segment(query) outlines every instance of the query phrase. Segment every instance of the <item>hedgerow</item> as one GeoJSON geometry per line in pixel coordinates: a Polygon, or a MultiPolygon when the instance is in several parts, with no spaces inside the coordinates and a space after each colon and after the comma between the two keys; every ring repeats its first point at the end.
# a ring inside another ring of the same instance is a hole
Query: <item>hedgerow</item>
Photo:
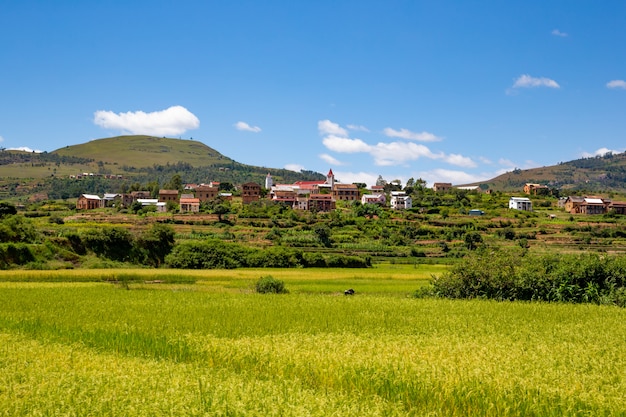
{"type": "Polygon", "coordinates": [[[626,258],[591,253],[585,254],[568,254],[562,255],[550,254],[538,255],[529,253],[522,248],[501,249],[490,247],[484,247],[468,255],[448,272],[432,279],[432,290],[435,295],[450,298],[484,298],[500,300],[530,300],[556,302],[586,302],[600,304],[614,304],[626,307],[626,258]]]}
{"type": "Polygon", "coordinates": [[[304,253],[298,249],[279,247],[272,247],[263,249],[249,248],[236,243],[212,240],[204,241],[190,241],[181,243],[175,246],[171,253],[165,258],[165,262],[172,268],[194,269],[214,269],[218,268],[231,269],[241,267],[270,268],[320,267],[364,268],[371,266],[371,258],[336,254],[326,256],[316,253],[304,253]]]}

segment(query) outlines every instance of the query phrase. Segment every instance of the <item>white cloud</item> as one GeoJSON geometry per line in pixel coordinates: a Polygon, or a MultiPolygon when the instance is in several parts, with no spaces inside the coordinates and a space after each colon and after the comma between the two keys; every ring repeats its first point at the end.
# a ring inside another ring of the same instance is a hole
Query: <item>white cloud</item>
{"type": "Polygon", "coordinates": [[[4,139],[1,135],[0,138],[0,143],[4,141],[4,139]]]}
{"type": "Polygon", "coordinates": [[[331,165],[339,166],[344,164],[343,163],[330,155],[326,154],[321,154],[319,155],[320,159],[321,159],[331,165]]]}
{"type": "Polygon", "coordinates": [[[501,158],[498,160],[498,164],[509,168],[513,168],[517,167],[516,163],[508,159],[502,158],[501,158]]]}
{"type": "Polygon", "coordinates": [[[164,136],[179,135],[190,129],[195,129],[199,127],[199,119],[185,108],[181,106],[173,106],[164,110],[147,113],[141,111],[121,113],[115,113],[111,111],[105,111],[101,110],[94,113],[94,123],[99,126],[108,129],[119,130],[126,133],[137,134],[145,134],[159,136],[164,136]]]}
{"type": "Polygon", "coordinates": [[[606,85],[607,88],[616,89],[626,89],[626,81],[622,80],[613,80],[609,82],[606,85]]]}
{"type": "Polygon", "coordinates": [[[350,172],[336,171],[335,169],[334,173],[336,178],[342,183],[348,184],[358,182],[367,184],[369,186],[375,185],[379,174],[370,173],[366,172],[350,172]]]}
{"type": "Polygon", "coordinates": [[[557,29],[554,29],[551,33],[552,35],[560,37],[567,37],[568,35],[568,34],[557,29]]]}
{"type": "Polygon", "coordinates": [[[352,139],[333,135],[329,135],[322,140],[323,144],[330,150],[337,152],[343,153],[347,153],[370,152],[372,147],[364,142],[360,139],[352,139]]]}
{"type": "Polygon", "coordinates": [[[512,88],[533,88],[537,87],[560,88],[559,84],[555,81],[551,79],[543,77],[533,77],[525,73],[516,79],[512,88]]]}
{"type": "Polygon", "coordinates": [[[587,152],[582,152],[581,156],[585,158],[588,158],[598,156],[603,156],[609,153],[617,154],[622,152],[616,150],[612,150],[605,147],[602,147],[591,153],[587,152]]]}
{"type": "Polygon", "coordinates": [[[28,147],[22,146],[24,147],[17,147],[7,148],[7,150],[14,150],[27,152],[32,153],[42,153],[43,151],[35,149],[35,150],[32,149],[28,147]]]}
{"type": "Polygon", "coordinates": [[[406,161],[416,160],[421,157],[425,157],[431,159],[440,159],[444,157],[444,154],[435,154],[426,146],[413,143],[399,142],[384,143],[380,142],[374,147],[370,149],[370,153],[374,159],[376,165],[383,166],[389,166],[408,162],[406,161]]]}
{"type": "Polygon", "coordinates": [[[384,134],[389,137],[395,137],[404,139],[421,141],[428,142],[441,141],[441,138],[431,133],[427,132],[420,132],[422,133],[413,132],[403,128],[399,130],[396,130],[388,127],[383,130],[384,134]]]}
{"type": "Polygon", "coordinates": [[[427,181],[428,185],[431,186],[436,182],[449,182],[455,185],[473,183],[487,180],[496,176],[490,173],[472,174],[463,171],[440,169],[435,169],[428,171],[420,172],[418,176],[419,177],[427,181]]]}
{"type": "Polygon", "coordinates": [[[284,166],[285,169],[290,170],[296,172],[300,172],[305,169],[305,167],[301,165],[297,164],[288,164],[284,166]]]}
{"type": "Polygon", "coordinates": [[[492,164],[492,161],[489,159],[485,157],[480,156],[482,157],[479,157],[479,159],[483,164],[487,164],[488,165],[492,164]]]}
{"type": "Polygon", "coordinates": [[[350,124],[346,126],[348,127],[347,128],[354,131],[370,132],[370,131],[367,127],[360,125],[354,125],[350,124]]]}
{"type": "Polygon", "coordinates": [[[447,162],[452,165],[461,166],[459,167],[473,168],[477,166],[477,165],[471,158],[462,156],[463,155],[455,154],[449,154],[444,158],[446,162],[447,162]]]}
{"type": "Polygon", "coordinates": [[[239,121],[233,125],[238,130],[243,131],[247,131],[256,133],[261,132],[261,128],[257,126],[251,126],[247,123],[242,121],[239,121]]]}
{"type": "Polygon", "coordinates": [[[348,133],[346,129],[342,128],[339,124],[332,122],[328,119],[326,120],[318,121],[318,129],[321,135],[331,135],[343,137],[347,137],[348,133]]]}

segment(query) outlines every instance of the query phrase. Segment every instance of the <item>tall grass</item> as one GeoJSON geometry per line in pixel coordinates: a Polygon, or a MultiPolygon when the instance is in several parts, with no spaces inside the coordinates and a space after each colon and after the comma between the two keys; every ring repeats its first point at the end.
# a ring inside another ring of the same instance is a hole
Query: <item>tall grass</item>
{"type": "Polygon", "coordinates": [[[437,300],[358,294],[353,297],[299,292],[272,297],[249,292],[227,293],[193,291],[202,287],[202,281],[194,286],[171,286],[168,291],[154,291],[138,285],[132,292],[102,283],[0,283],[0,415],[13,415],[361,415],[440,415],[467,416],[624,415],[623,393],[626,389],[626,310],[606,306],[437,300]]]}

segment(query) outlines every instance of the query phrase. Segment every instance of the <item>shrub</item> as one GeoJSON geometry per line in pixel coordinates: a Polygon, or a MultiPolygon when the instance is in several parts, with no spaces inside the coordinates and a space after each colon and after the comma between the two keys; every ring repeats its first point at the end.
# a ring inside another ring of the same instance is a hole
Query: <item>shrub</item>
{"type": "Polygon", "coordinates": [[[626,289],[626,259],[620,257],[600,256],[596,254],[568,255],[531,255],[521,248],[502,249],[484,248],[470,254],[448,272],[433,279],[433,294],[450,298],[487,298],[501,300],[532,300],[566,302],[585,302],[624,305],[626,289]]]}
{"type": "Polygon", "coordinates": [[[284,281],[275,278],[271,276],[267,276],[259,278],[255,285],[255,292],[260,293],[266,294],[267,293],[281,294],[288,293],[288,291],[285,287],[284,281]]]}
{"type": "Polygon", "coordinates": [[[29,262],[35,261],[35,257],[28,245],[21,243],[10,243],[6,244],[0,244],[0,267],[5,268],[9,267],[11,265],[23,265],[29,262]]]}
{"type": "Polygon", "coordinates": [[[165,258],[165,262],[170,266],[174,268],[193,269],[231,269],[243,266],[246,266],[245,261],[249,251],[239,245],[231,243],[226,243],[215,240],[200,242],[196,241],[186,242],[175,246],[171,252],[165,258]]]}

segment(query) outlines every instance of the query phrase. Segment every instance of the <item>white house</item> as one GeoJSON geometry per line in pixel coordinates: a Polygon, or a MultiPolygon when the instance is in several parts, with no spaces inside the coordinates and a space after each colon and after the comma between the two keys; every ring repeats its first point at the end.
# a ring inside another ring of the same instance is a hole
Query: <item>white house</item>
{"type": "Polygon", "coordinates": [[[363,205],[366,204],[377,204],[383,206],[386,202],[386,198],[384,194],[364,194],[361,198],[361,202],[363,205]]]}
{"type": "Polygon", "coordinates": [[[156,206],[157,208],[157,212],[166,212],[167,210],[166,206],[166,202],[161,202],[160,203],[158,199],[150,199],[138,198],[137,201],[138,202],[143,206],[156,206]]]}
{"type": "Polygon", "coordinates": [[[390,204],[392,209],[396,210],[405,209],[412,209],[412,198],[406,195],[405,191],[392,191],[391,194],[390,204]]]}
{"type": "Polygon", "coordinates": [[[509,209],[528,211],[532,211],[532,203],[529,198],[523,197],[511,197],[509,201],[509,209]]]}

